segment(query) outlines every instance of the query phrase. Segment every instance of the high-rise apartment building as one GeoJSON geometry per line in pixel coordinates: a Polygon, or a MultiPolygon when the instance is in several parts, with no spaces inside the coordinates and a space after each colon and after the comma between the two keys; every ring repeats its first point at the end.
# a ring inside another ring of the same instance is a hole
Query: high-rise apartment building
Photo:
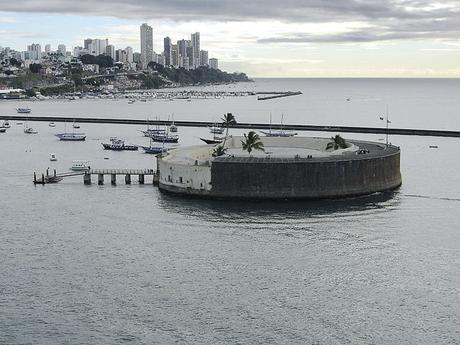
{"type": "Polygon", "coordinates": [[[109,55],[113,60],[114,62],[116,57],[115,54],[115,46],[113,45],[108,45],[107,44],[105,53],[108,57],[109,55]]]}
{"type": "Polygon", "coordinates": [[[165,60],[165,66],[169,66],[172,65],[171,61],[172,47],[171,40],[169,37],[165,37],[164,40],[164,55],[163,53],[165,60]]]}
{"type": "Polygon", "coordinates": [[[210,58],[209,61],[209,67],[212,69],[218,69],[218,59],[216,58],[210,58]]]}
{"type": "Polygon", "coordinates": [[[171,46],[171,65],[176,68],[179,67],[179,59],[178,48],[177,44],[171,46]]]}
{"type": "Polygon", "coordinates": [[[33,60],[40,60],[41,58],[41,46],[42,45],[33,43],[27,47],[28,59],[33,60]]]}
{"type": "Polygon", "coordinates": [[[193,34],[191,34],[191,44],[193,48],[193,67],[195,68],[199,66],[200,62],[200,34],[201,33],[197,32],[193,34]]]}
{"type": "Polygon", "coordinates": [[[141,64],[143,69],[146,69],[149,62],[153,60],[153,31],[152,27],[145,23],[140,26],[141,55],[141,64]]]}
{"type": "Polygon", "coordinates": [[[64,56],[66,56],[66,46],[63,44],[59,44],[58,47],[58,53],[59,53],[64,56]]]}
{"type": "Polygon", "coordinates": [[[208,56],[208,51],[202,50],[200,52],[200,66],[207,66],[209,65],[208,56]]]}
{"type": "Polygon", "coordinates": [[[45,54],[49,55],[51,52],[51,46],[50,44],[46,44],[45,47],[45,54]]]}
{"type": "Polygon", "coordinates": [[[126,62],[131,63],[133,62],[133,48],[129,47],[127,47],[125,48],[126,58],[126,62]]]}

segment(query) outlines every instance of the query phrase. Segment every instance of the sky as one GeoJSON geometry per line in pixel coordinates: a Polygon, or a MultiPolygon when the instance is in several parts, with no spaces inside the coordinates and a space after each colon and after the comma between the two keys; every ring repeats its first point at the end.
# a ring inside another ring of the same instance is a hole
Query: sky
{"type": "Polygon", "coordinates": [[[139,50],[139,25],[145,22],[154,28],[154,50],[158,53],[162,52],[163,37],[169,36],[175,41],[184,38],[190,39],[190,32],[201,32],[201,48],[209,51],[209,56],[218,58],[220,68],[230,72],[237,71],[246,73],[251,77],[460,77],[460,0],[269,0],[95,0],[18,0],[14,1],[0,0],[0,46],[23,50],[31,43],[50,44],[54,50],[62,42],[69,48],[83,45],[84,38],[106,38],[118,48],[133,47],[135,51],[139,50]]]}

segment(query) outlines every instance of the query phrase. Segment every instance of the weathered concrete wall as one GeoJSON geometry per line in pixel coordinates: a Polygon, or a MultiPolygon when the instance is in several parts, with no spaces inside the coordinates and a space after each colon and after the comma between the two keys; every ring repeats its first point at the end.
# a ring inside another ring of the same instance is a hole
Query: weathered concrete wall
{"type": "Polygon", "coordinates": [[[400,163],[400,151],[396,148],[387,151],[383,150],[377,154],[373,154],[356,156],[351,159],[323,159],[311,160],[305,159],[299,160],[253,159],[239,160],[233,162],[230,160],[214,161],[211,170],[211,178],[212,184],[211,195],[216,197],[245,198],[332,198],[366,194],[396,188],[401,184],[400,163]]]}

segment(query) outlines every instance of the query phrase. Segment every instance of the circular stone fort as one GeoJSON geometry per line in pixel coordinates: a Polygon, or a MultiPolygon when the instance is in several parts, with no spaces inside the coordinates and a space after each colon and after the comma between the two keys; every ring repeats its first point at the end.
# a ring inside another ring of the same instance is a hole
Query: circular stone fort
{"type": "Polygon", "coordinates": [[[228,198],[247,199],[305,199],[338,198],[362,195],[394,189],[401,185],[400,162],[400,148],[395,146],[372,142],[351,140],[347,142],[347,147],[342,149],[327,149],[330,138],[301,137],[261,137],[265,151],[252,151],[250,155],[242,149],[242,137],[229,137],[224,146],[228,149],[223,156],[213,157],[215,146],[209,145],[193,146],[171,150],[158,157],[159,187],[161,191],[185,195],[224,199],[228,198]]]}

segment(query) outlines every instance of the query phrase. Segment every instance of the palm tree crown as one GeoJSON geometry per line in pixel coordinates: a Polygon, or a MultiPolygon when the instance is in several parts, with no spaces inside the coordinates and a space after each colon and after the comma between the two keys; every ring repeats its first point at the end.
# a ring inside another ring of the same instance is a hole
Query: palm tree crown
{"type": "Polygon", "coordinates": [[[222,126],[226,127],[226,133],[222,146],[225,146],[226,141],[228,136],[229,126],[234,125],[238,122],[236,120],[232,113],[228,113],[223,115],[222,122],[223,120],[222,126]]]}
{"type": "Polygon", "coordinates": [[[349,146],[346,142],[344,138],[343,138],[339,135],[335,135],[335,137],[331,137],[331,141],[327,144],[326,149],[326,150],[333,149],[335,149],[334,150],[347,148],[349,146]]]}
{"type": "Polygon", "coordinates": [[[249,154],[254,150],[260,150],[264,151],[264,146],[258,134],[251,130],[248,134],[244,134],[245,141],[241,140],[243,150],[247,151],[249,154]]]}

